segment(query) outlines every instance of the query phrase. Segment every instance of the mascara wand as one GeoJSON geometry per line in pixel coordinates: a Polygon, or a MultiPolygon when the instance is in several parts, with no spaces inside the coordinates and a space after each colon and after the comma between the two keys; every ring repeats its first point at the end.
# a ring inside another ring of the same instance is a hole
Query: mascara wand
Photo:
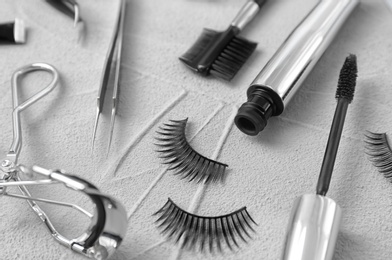
{"type": "Polygon", "coordinates": [[[350,54],[346,59],[344,64],[341,70],[336,93],[337,104],[326,148],[317,186],[317,194],[320,195],[325,196],[329,188],[331,178],[334,165],[343,128],[348,106],[353,101],[357,75],[357,70],[356,55],[350,54]]]}
{"type": "Polygon", "coordinates": [[[339,144],[341,137],[348,106],[353,101],[357,75],[357,60],[355,55],[350,54],[346,59],[340,73],[336,94],[337,104],[319,177],[317,185],[316,194],[306,194],[296,200],[291,214],[282,260],[332,260],[337,239],[342,214],[341,209],[335,201],[325,196],[328,191],[334,166],[339,144]]]}

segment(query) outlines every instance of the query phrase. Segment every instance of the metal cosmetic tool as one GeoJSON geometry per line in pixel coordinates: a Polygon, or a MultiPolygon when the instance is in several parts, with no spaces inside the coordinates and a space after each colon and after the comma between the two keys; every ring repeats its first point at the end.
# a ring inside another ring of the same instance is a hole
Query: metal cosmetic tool
{"type": "Polygon", "coordinates": [[[125,15],[126,1],[124,0],[120,0],[118,16],[113,36],[110,43],[109,50],[106,56],[104,68],[104,72],[101,79],[101,83],[100,87],[98,91],[97,102],[96,114],[93,132],[92,141],[92,149],[94,145],[99,118],[101,113],[103,109],[105,96],[109,83],[109,81],[112,77],[112,73],[114,73],[113,78],[114,78],[112,100],[112,105],[110,127],[108,148],[108,152],[109,152],[112,140],[115,118],[117,109],[119,86],[120,69],[122,48],[123,36],[123,32],[125,15]]]}
{"type": "Polygon", "coordinates": [[[248,135],[255,136],[266,127],[269,118],[273,116],[278,116],[283,112],[287,105],[304,81],[337,34],[351,13],[358,4],[358,0],[321,0],[293,31],[284,42],[260,72],[251,84],[247,91],[248,100],[239,109],[235,119],[236,126],[244,133],[248,135]]]}
{"type": "Polygon", "coordinates": [[[20,113],[50,93],[57,86],[59,75],[56,69],[50,65],[43,63],[35,63],[21,68],[15,72],[12,78],[12,92],[13,110],[12,114],[13,134],[13,141],[5,159],[0,162],[0,196],[26,200],[35,213],[46,226],[54,239],[58,242],[74,251],[94,259],[106,259],[111,256],[121,243],[125,236],[128,219],[124,207],[114,199],[98,190],[93,184],[79,177],[68,174],[60,170],[50,170],[36,166],[29,168],[18,163],[18,159],[22,145],[22,139],[20,113]],[[58,232],[50,219],[46,213],[37,203],[47,203],[71,208],[76,210],[88,217],[91,221],[87,230],[77,238],[69,239],[58,232]],[[51,184],[62,184],[67,188],[83,193],[90,198],[95,207],[95,213],[91,214],[84,209],[74,204],[57,201],[44,198],[37,198],[32,196],[26,186],[40,185],[42,186],[51,184]],[[22,103],[19,102],[18,96],[18,80],[21,76],[34,71],[44,71],[48,72],[53,76],[51,82],[44,88],[22,103]],[[20,176],[24,174],[33,177],[42,176],[46,178],[37,180],[22,180],[20,176]],[[8,192],[8,187],[17,186],[22,194],[8,192]]]}
{"type": "Polygon", "coordinates": [[[74,20],[74,27],[77,27],[77,23],[82,22],[82,20],[80,16],[80,9],[78,3],[74,0],[46,0],[48,3],[61,12],[68,16],[74,20]]]}
{"type": "Polygon", "coordinates": [[[357,70],[356,56],[351,54],[347,57],[341,70],[336,93],[337,104],[323,160],[317,185],[316,194],[306,194],[295,200],[290,219],[283,254],[281,260],[332,260],[338,236],[342,213],[341,209],[335,201],[326,196],[330,183],[347,111],[349,105],[353,99],[356,84],[357,70]]]}

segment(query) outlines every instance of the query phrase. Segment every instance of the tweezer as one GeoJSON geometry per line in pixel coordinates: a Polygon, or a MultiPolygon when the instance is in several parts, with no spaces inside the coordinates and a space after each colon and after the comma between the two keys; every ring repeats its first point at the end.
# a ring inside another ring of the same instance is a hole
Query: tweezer
{"type": "Polygon", "coordinates": [[[118,16],[115,28],[110,44],[108,52],[105,59],[104,71],[102,75],[101,82],[98,92],[97,99],[97,108],[92,140],[92,148],[94,148],[94,143],[96,135],[97,127],[100,115],[103,109],[105,96],[109,83],[109,79],[115,78],[110,82],[113,82],[112,106],[110,128],[108,149],[107,151],[109,152],[112,140],[115,118],[117,110],[119,83],[121,56],[123,38],[123,34],[126,0],[120,0],[118,16]]]}

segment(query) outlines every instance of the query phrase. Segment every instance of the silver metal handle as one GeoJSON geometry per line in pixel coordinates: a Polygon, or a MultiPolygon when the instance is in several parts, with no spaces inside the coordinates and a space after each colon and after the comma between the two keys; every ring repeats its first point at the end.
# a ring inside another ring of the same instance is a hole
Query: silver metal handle
{"type": "Polygon", "coordinates": [[[306,194],[296,200],[291,214],[283,254],[281,260],[332,260],[337,239],[341,220],[342,213],[340,207],[332,199],[322,196],[314,194],[306,194]]]}
{"type": "Polygon", "coordinates": [[[231,25],[238,28],[240,30],[244,29],[244,28],[256,15],[259,12],[260,8],[258,4],[253,1],[248,1],[242,8],[232,22],[231,25]]]}
{"type": "Polygon", "coordinates": [[[16,164],[22,143],[20,117],[20,113],[27,108],[32,105],[45,96],[55,88],[58,82],[59,74],[57,70],[52,66],[48,64],[44,63],[34,63],[23,67],[19,69],[13,74],[12,79],[12,93],[13,111],[12,115],[13,131],[13,141],[7,155],[7,158],[16,164]],[[19,104],[18,85],[18,81],[19,77],[30,72],[37,71],[39,70],[42,71],[46,71],[52,74],[52,81],[44,88],[21,104],[19,104]]]}
{"type": "Polygon", "coordinates": [[[45,184],[63,184],[69,188],[83,193],[90,197],[95,206],[95,213],[91,214],[82,208],[74,204],[32,197],[29,191],[24,185],[43,185],[43,180],[25,182],[21,180],[17,173],[12,178],[13,182],[0,183],[0,188],[3,188],[0,195],[12,197],[26,200],[32,209],[46,226],[54,239],[61,244],[75,251],[88,257],[101,260],[109,258],[120,245],[126,234],[128,220],[126,212],[123,206],[117,201],[109,196],[102,193],[92,184],[76,176],[70,175],[58,170],[48,170],[34,165],[31,170],[21,165],[18,170],[22,169],[47,177],[45,184]],[[74,239],[69,239],[58,232],[50,219],[43,209],[36,202],[49,203],[73,208],[89,217],[91,221],[89,228],[80,236],[74,239]],[[22,195],[10,194],[4,189],[4,187],[18,185],[22,195]]]}
{"type": "Polygon", "coordinates": [[[346,20],[358,3],[358,0],[322,0],[316,6],[293,31],[253,81],[251,86],[261,86],[270,88],[278,94],[283,101],[284,107],[286,105],[311,71],[319,59],[330,44],[346,20]]]}

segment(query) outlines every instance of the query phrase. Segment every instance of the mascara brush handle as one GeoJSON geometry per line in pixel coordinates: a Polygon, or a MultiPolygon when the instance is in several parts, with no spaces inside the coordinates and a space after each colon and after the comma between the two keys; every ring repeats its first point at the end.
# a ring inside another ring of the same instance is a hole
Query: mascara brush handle
{"type": "Polygon", "coordinates": [[[234,19],[231,24],[231,26],[238,28],[241,32],[244,28],[256,15],[259,11],[266,0],[250,0],[243,6],[237,15],[234,19]]]}
{"type": "Polygon", "coordinates": [[[295,200],[289,221],[282,255],[280,260],[332,260],[334,253],[340,227],[342,215],[342,211],[338,204],[330,198],[313,194],[305,194],[295,200]]]}
{"type": "Polygon", "coordinates": [[[316,190],[318,195],[325,196],[329,188],[336,157],[342,133],[346,115],[348,106],[350,101],[344,98],[339,98],[337,104],[328,140],[327,145],[322,164],[316,190]]]}

